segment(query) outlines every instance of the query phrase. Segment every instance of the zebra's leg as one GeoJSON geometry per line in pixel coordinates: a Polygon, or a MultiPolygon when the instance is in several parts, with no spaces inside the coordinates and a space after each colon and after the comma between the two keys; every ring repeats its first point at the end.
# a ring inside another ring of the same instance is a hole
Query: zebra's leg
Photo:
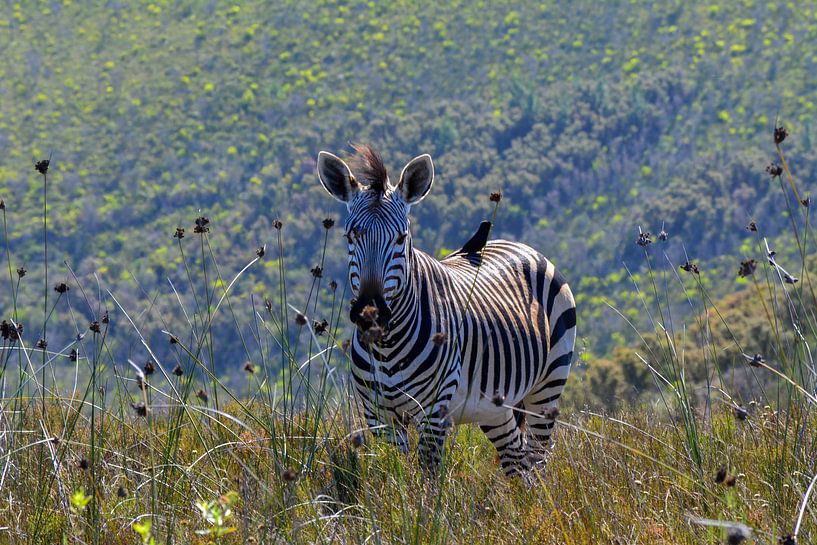
{"type": "Polygon", "coordinates": [[[500,413],[493,418],[480,422],[480,427],[496,448],[500,458],[500,462],[504,472],[508,476],[519,475],[530,469],[530,462],[527,456],[522,434],[513,410],[509,409],[500,413]]]}
{"type": "Polygon", "coordinates": [[[441,463],[445,441],[448,429],[451,427],[451,423],[447,416],[447,404],[437,404],[418,426],[420,435],[419,444],[419,456],[424,469],[428,470],[431,473],[436,473],[441,463]]]}
{"type": "Polygon", "coordinates": [[[401,429],[394,425],[385,422],[385,418],[380,419],[368,403],[364,403],[364,416],[369,429],[375,437],[383,439],[396,446],[400,452],[404,454],[408,452],[408,440],[404,429],[401,429]]]}
{"type": "MultiPolygon", "coordinates": [[[[565,384],[569,370],[569,365],[552,368],[543,381],[535,386],[529,394],[525,397],[524,402],[526,413],[528,436],[528,449],[533,460],[538,463],[544,462],[551,447],[551,438],[559,412],[557,408],[557,403],[565,384]]],[[[572,354],[567,354],[568,361],[572,354]]]]}

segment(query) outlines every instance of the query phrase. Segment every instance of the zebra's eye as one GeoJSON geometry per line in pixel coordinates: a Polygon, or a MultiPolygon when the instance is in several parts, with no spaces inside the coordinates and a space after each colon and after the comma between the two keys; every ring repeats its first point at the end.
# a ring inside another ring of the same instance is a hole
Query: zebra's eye
{"type": "Polygon", "coordinates": [[[403,232],[405,233],[400,233],[395,240],[396,244],[402,244],[405,240],[408,234],[408,232],[403,232]]]}

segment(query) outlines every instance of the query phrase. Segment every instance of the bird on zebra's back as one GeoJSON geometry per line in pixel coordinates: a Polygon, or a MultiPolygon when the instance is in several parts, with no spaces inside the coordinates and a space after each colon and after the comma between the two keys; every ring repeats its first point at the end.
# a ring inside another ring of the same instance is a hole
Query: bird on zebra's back
{"type": "Polygon", "coordinates": [[[426,468],[439,466],[446,433],[452,424],[476,422],[496,447],[504,472],[509,475],[524,474],[536,463],[544,460],[558,413],[556,405],[568,377],[576,334],[575,302],[568,284],[550,261],[528,245],[502,240],[487,240],[492,225],[486,221],[463,247],[440,261],[413,247],[408,211],[428,194],[434,179],[434,168],[430,155],[419,155],[405,166],[396,185],[392,185],[380,155],[370,146],[361,145],[348,163],[324,150],[318,154],[317,167],[320,183],[336,199],[346,204],[345,234],[348,244],[348,274],[352,292],[350,319],[356,326],[351,347],[351,375],[368,427],[407,450],[407,426],[414,425],[419,431],[419,451],[426,468]]]}

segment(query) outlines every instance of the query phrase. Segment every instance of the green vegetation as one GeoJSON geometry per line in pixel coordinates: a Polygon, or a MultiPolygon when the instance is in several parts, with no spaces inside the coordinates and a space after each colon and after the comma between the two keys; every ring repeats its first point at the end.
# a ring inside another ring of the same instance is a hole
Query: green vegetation
{"type": "Polygon", "coordinates": [[[234,4],[162,1],[90,7],[68,1],[9,4],[0,10],[0,210],[0,320],[0,541],[12,543],[720,543],[808,542],[817,531],[813,489],[817,453],[814,348],[817,344],[815,241],[808,198],[817,170],[814,142],[817,11],[812,6],[745,0],[713,4],[618,2],[451,2],[419,6],[409,2],[234,4]],[[490,192],[502,191],[494,235],[528,242],[559,263],[578,297],[580,343],[576,370],[567,385],[554,452],[545,471],[525,483],[501,478],[490,443],[471,425],[454,430],[440,475],[426,475],[415,459],[365,435],[347,385],[345,249],[338,224],[343,212],[316,183],[314,158],[320,148],[340,152],[350,140],[379,146],[393,172],[418,153],[432,153],[438,180],[429,198],[412,212],[417,245],[440,257],[457,248],[491,211],[490,192]],[[771,136],[780,123],[792,134],[779,146],[771,136]]]}

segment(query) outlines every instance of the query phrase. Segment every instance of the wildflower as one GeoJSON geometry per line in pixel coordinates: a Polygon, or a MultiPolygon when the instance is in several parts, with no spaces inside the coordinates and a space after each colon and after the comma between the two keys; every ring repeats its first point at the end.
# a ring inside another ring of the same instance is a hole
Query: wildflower
{"type": "Polygon", "coordinates": [[[757,353],[752,357],[748,364],[754,367],[761,367],[761,365],[765,363],[766,360],[764,358],[760,353],[757,353]]]}
{"type": "Polygon", "coordinates": [[[44,159],[35,163],[35,170],[41,174],[45,176],[49,168],[50,163],[50,159],[44,159]]]}
{"type": "Polygon", "coordinates": [[[173,237],[178,239],[181,240],[185,235],[185,229],[181,227],[177,227],[175,233],[173,237]]]}
{"type": "Polygon", "coordinates": [[[36,344],[36,348],[44,350],[46,350],[48,344],[45,338],[40,338],[36,344]]]}
{"type": "Polygon", "coordinates": [[[201,400],[202,402],[206,404],[207,403],[209,398],[208,397],[207,393],[202,389],[201,389],[196,393],[197,398],[201,400]]]}
{"type": "Polygon", "coordinates": [[[137,416],[144,417],[147,415],[147,409],[144,403],[140,402],[135,404],[131,402],[131,406],[137,416]]]}
{"type": "Polygon", "coordinates": [[[784,126],[776,126],[774,130],[774,141],[776,145],[781,144],[786,138],[789,134],[787,130],[784,126]]]}
{"type": "Polygon", "coordinates": [[[0,325],[0,334],[3,340],[9,340],[11,333],[11,325],[4,319],[0,325]]]}
{"type": "Polygon", "coordinates": [[[330,281],[329,286],[328,284],[329,288],[333,291],[336,291],[338,284],[335,280],[331,280],[333,281],[330,281]]]}
{"type": "Polygon", "coordinates": [[[256,256],[259,258],[263,258],[265,255],[266,249],[266,245],[262,245],[256,249],[256,256]]]}
{"type": "Polygon", "coordinates": [[[282,472],[282,477],[284,481],[288,482],[292,482],[296,480],[297,478],[297,474],[294,469],[290,468],[288,468],[282,472]]]}
{"type": "Polygon", "coordinates": [[[283,224],[279,219],[275,219],[274,221],[273,219],[272,225],[274,229],[279,230],[281,229],[283,224]]]}
{"type": "Polygon", "coordinates": [[[641,247],[645,247],[653,242],[651,238],[651,232],[641,232],[638,237],[637,242],[636,240],[637,245],[641,247]]]}
{"type": "Polygon", "coordinates": [[[180,364],[177,364],[172,371],[175,376],[180,377],[183,375],[183,370],[180,364]]]}
{"type": "Polygon", "coordinates": [[[328,321],[324,319],[325,320],[317,321],[317,320],[313,322],[313,328],[317,336],[321,336],[325,333],[328,327],[328,321]]]}
{"type": "Polygon", "coordinates": [[[21,278],[25,276],[27,272],[27,269],[24,267],[19,267],[16,272],[17,272],[19,278],[21,278]]]}
{"type": "Polygon", "coordinates": [[[781,176],[783,172],[783,168],[776,162],[772,162],[766,166],[766,172],[773,178],[781,176]]]}
{"type": "Polygon", "coordinates": [[[323,270],[321,266],[316,266],[310,270],[311,273],[314,278],[321,278],[323,270]]]}
{"type": "Polygon", "coordinates": [[[18,323],[16,329],[13,326],[10,330],[10,335],[9,340],[12,342],[20,340],[24,329],[23,323],[18,323]]]}
{"type": "Polygon", "coordinates": [[[250,362],[246,362],[243,368],[244,371],[250,374],[254,374],[255,373],[255,369],[254,365],[250,362]]]}
{"type": "Polygon", "coordinates": [[[146,376],[152,375],[155,371],[156,368],[154,363],[150,360],[147,360],[145,364],[143,369],[146,376]]]}
{"type": "Polygon", "coordinates": [[[505,396],[500,393],[497,389],[491,399],[491,401],[494,405],[498,407],[503,405],[505,401],[505,396]]]}
{"type": "Polygon", "coordinates": [[[689,261],[688,261],[679,267],[683,270],[687,272],[691,272],[697,275],[701,274],[697,265],[689,261]]]}
{"type": "Polygon", "coordinates": [[[727,470],[726,466],[722,465],[721,465],[718,470],[715,477],[715,483],[719,484],[723,483],[727,476],[727,470]]]}
{"type": "Polygon", "coordinates": [[[196,218],[195,222],[194,233],[201,234],[209,232],[209,228],[208,226],[210,222],[209,218],[204,216],[196,218]]]}
{"type": "Polygon", "coordinates": [[[751,275],[755,272],[757,264],[756,260],[752,259],[741,261],[739,272],[738,273],[740,277],[746,277],[751,275]]]}
{"type": "Polygon", "coordinates": [[[271,312],[273,306],[271,300],[267,298],[264,302],[264,306],[268,312],[271,312]]]}
{"type": "Polygon", "coordinates": [[[800,202],[804,207],[809,208],[810,206],[810,196],[806,196],[806,197],[800,200],[800,202]]]}
{"type": "Polygon", "coordinates": [[[334,219],[330,218],[325,218],[322,223],[324,228],[327,230],[331,229],[334,225],[335,223],[334,219]]]}
{"type": "Polygon", "coordinates": [[[659,241],[666,242],[668,239],[668,234],[662,227],[662,229],[657,236],[659,241]]]}
{"type": "Polygon", "coordinates": [[[442,346],[445,342],[447,338],[446,334],[442,332],[436,332],[432,337],[432,341],[434,345],[438,346],[442,346]]]}
{"type": "Polygon", "coordinates": [[[490,195],[490,201],[492,202],[499,203],[502,197],[502,196],[501,192],[492,192],[490,195]]]}
{"type": "Polygon", "coordinates": [[[97,321],[92,321],[89,326],[89,330],[95,333],[100,333],[101,331],[100,323],[97,321]]]}
{"type": "Polygon", "coordinates": [[[303,326],[307,324],[307,320],[305,316],[302,313],[298,312],[295,317],[295,323],[300,326],[303,326]]]}
{"type": "Polygon", "coordinates": [[[73,362],[76,362],[78,358],[78,353],[76,349],[72,349],[69,355],[69,360],[73,362]]]}
{"type": "Polygon", "coordinates": [[[753,220],[751,221],[750,221],[746,228],[748,230],[752,232],[757,232],[757,225],[755,221],[753,220]]]}
{"type": "Polygon", "coordinates": [[[101,319],[101,323],[106,324],[108,324],[110,320],[108,311],[106,310],[103,314],[101,319]]]}
{"type": "Polygon", "coordinates": [[[59,282],[54,288],[55,291],[60,294],[63,294],[70,290],[69,286],[64,282],[59,282]]]}

